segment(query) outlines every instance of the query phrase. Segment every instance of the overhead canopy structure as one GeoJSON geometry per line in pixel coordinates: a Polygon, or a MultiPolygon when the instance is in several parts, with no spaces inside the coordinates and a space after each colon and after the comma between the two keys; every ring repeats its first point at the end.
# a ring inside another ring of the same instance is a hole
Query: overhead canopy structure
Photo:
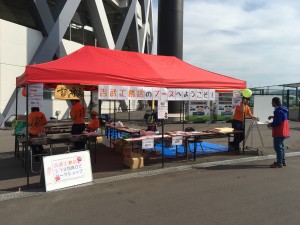
{"type": "Polygon", "coordinates": [[[242,89],[246,88],[246,82],[241,80],[222,75],[198,68],[187,63],[173,56],[165,56],[151,55],[134,52],[122,51],[89,46],[85,46],[80,49],[60,59],[46,63],[26,66],[24,74],[17,78],[17,86],[24,86],[31,83],[44,83],[52,85],[63,84],[97,85],[102,84],[125,86],[143,86],[154,87],[177,88],[195,88],[218,89],[242,89]]]}

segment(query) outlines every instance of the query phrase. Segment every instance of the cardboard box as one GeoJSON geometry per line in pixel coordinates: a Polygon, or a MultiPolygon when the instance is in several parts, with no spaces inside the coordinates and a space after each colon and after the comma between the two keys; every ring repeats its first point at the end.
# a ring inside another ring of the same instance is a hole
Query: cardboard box
{"type": "Polygon", "coordinates": [[[121,153],[122,151],[122,146],[123,144],[121,139],[116,139],[114,143],[115,148],[116,152],[117,152],[121,153]]]}
{"type": "Polygon", "coordinates": [[[140,155],[142,154],[136,153],[132,153],[130,157],[124,157],[123,162],[123,163],[131,169],[136,169],[145,167],[144,166],[144,158],[140,155]]]}
{"type": "Polygon", "coordinates": [[[100,136],[99,138],[98,136],[96,142],[98,143],[102,143],[102,137],[100,136]]]}

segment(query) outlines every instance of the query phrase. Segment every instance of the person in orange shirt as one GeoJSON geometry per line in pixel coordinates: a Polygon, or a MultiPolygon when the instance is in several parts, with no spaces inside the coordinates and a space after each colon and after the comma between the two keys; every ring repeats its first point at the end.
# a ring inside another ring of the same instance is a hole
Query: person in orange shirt
{"type": "MultiPolygon", "coordinates": [[[[29,136],[32,137],[36,137],[44,133],[45,130],[44,125],[46,125],[48,123],[46,119],[45,114],[41,112],[40,111],[39,107],[32,107],[31,110],[32,111],[28,116],[28,125],[30,126],[29,131],[29,136]]],[[[32,148],[33,154],[43,153],[44,151],[44,150],[42,145],[32,145],[32,148]]]]}
{"type": "MultiPolygon", "coordinates": [[[[78,101],[80,100],[71,100],[72,106],[70,111],[70,115],[73,121],[72,129],[71,131],[72,135],[81,134],[85,129],[85,122],[86,108],[78,101]]],[[[83,149],[85,143],[79,142],[75,142],[74,145],[74,149],[83,149]]]]}
{"type": "MultiPolygon", "coordinates": [[[[244,131],[244,116],[247,116],[253,119],[258,121],[259,119],[253,115],[252,114],[249,106],[248,105],[250,98],[247,98],[243,97],[242,100],[241,104],[235,107],[235,111],[233,117],[232,124],[232,128],[234,128],[234,130],[243,131],[244,131]]],[[[242,133],[238,133],[234,134],[234,141],[230,143],[230,150],[234,150],[239,151],[240,148],[239,147],[240,143],[244,140],[245,136],[244,132],[242,133]]]]}
{"type": "Polygon", "coordinates": [[[88,126],[87,124],[87,131],[91,132],[95,132],[99,127],[99,119],[97,117],[98,113],[97,112],[93,110],[93,111],[90,112],[91,117],[91,121],[90,119],[88,126]]]}

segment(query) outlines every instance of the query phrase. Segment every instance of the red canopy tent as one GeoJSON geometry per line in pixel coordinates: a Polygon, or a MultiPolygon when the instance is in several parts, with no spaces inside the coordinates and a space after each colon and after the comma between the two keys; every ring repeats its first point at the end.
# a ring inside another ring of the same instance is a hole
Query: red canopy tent
{"type": "Polygon", "coordinates": [[[191,65],[173,56],[165,56],[151,55],[134,52],[111,50],[103,48],[85,46],[80,49],[60,59],[46,63],[26,66],[24,74],[17,78],[16,86],[24,86],[30,83],[43,83],[52,85],[63,84],[97,85],[102,84],[125,86],[144,86],[155,87],[178,88],[229,89],[242,89],[246,88],[246,82],[241,80],[222,75],[204,70],[191,65]]]}
{"type": "MultiPolygon", "coordinates": [[[[207,71],[189,64],[172,56],[163,56],[151,55],[134,52],[120,51],[94,47],[86,46],[63,58],[46,63],[26,66],[26,69],[23,75],[17,77],[16,84],[18,87],[33,83],[43,83],[50,87],[54,87],[58,84],[88,85],[86,87],[94,87],[101,84],[124,86],[128,86],[178,88],[220,89],[244,89],[246,86],[246,82],[241,80],[207,71]]],[[[27,187],[29,184],[29,169],[27,166],[27,187]]],[[[28,99],[27,97],[26,110],[28,113],[28,99]]],[[[28,153],[28,147],[26,144],[26,156],[28,153]]],[[[28,125],[28,115],[26,119],[28,125]]],[[[164,160],[162,156],[162,166],[164,160]]]]}

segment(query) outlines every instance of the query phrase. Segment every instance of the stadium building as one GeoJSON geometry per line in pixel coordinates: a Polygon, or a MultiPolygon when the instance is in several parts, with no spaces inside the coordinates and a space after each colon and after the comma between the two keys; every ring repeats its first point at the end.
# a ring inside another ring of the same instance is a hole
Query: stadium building
{"type": "MultiPolygon", "coordinates": [[[[16,78],[22,74],[26,65],[42,63],[58,59],[79,49],[84,45],[88,45],[127,51],[133,51],[152,54],[154,34],[153,35],[152,0],[32,0],[0,0],[0,123],[3,127],[5,120],[15,113],[16,105],[16,78]]],[[[53,90],[44,89],[44,103],[41,109],[46,115],[47,118],[59,116],[59,119],[68,118],[69,114],[68,110],[69,106],[67,101],[55,100],[53,90]]],[[[25,114],[25,98],[19,90],[18,95],[18,114],[25,114]]],[[[90,105],[90,93],[86,93],[85,104],[90,105]]]]}

